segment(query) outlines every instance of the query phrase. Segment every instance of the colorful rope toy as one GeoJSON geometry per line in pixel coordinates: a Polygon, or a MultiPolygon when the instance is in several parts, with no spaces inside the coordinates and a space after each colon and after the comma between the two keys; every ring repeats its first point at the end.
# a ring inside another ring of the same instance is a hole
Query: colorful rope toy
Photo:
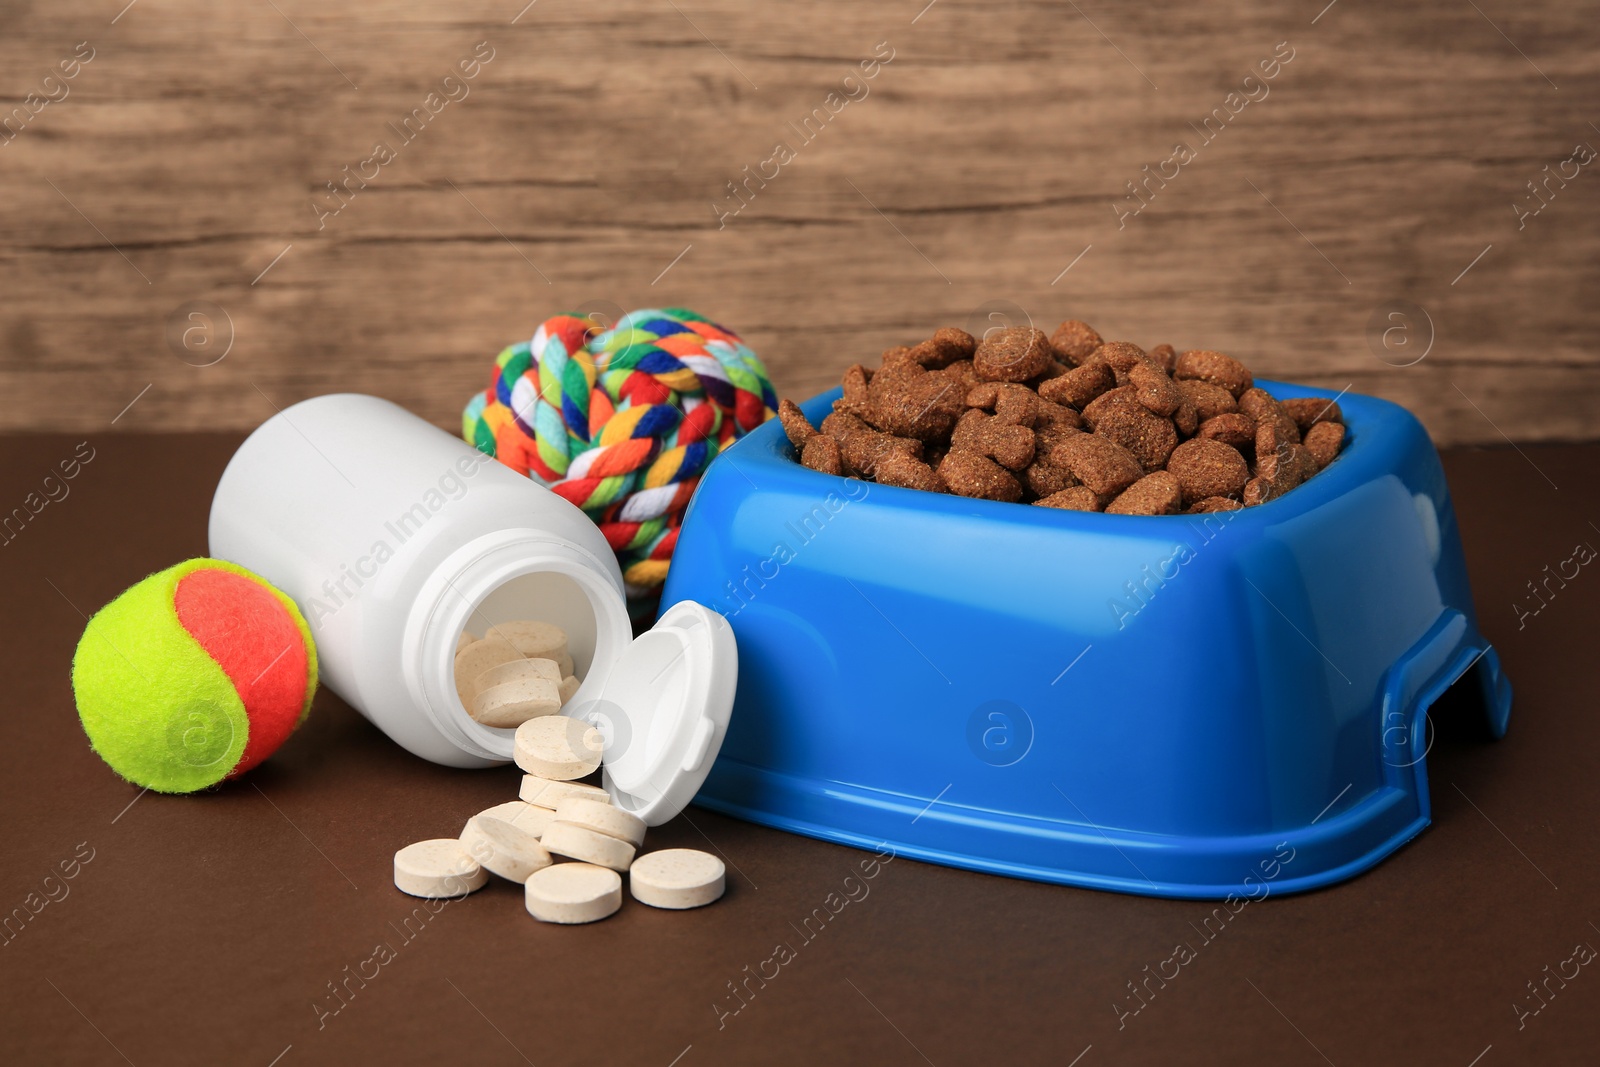
{"type": "Polygon", "coordinates": [[[540,324],[530,343],[510,345],[498,355],[492,384],[469,401],[462,416],[464,440],[578,505],[597,522],[618,558],[630,598],[652,598],[664,581],[686,506],[704,470],[721,449],[775,415],[778,400],[761,360],[736,334],[687,309],[644,309],[625,314],[611,330],[588,315],[560,314],[540,324]]]}

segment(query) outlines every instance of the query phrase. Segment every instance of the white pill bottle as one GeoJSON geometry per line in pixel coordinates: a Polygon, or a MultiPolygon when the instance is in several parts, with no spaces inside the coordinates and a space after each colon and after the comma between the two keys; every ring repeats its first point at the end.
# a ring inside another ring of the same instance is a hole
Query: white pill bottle
{"type": "Polygon", "coordinates": [[[721,615],[696,603],[677,603],[641,637],[633,639],[620,569],[603,535],[580,508],[389,401],[365,395],[335,394],[305,400],[273,416],[246,439],[228,465],[215,492],[209,523],[210,553],[257,572],[292,598],[306,617],[317,647],[322,680],[392,739],[425,760],[457,767],[491,766],[512,759],[514,730],[487,727],[471,719],[456,691],[453,659],[463,630],[482,635],[491,625],[521,619],[539,619],[564,627],[581,687],[562,713],[595,724],[606,737],[603,782],[617,804],[655,825],[676,815],[701,786],[725,734],[737,679],[737,654],[731,629],[721,615]]]}

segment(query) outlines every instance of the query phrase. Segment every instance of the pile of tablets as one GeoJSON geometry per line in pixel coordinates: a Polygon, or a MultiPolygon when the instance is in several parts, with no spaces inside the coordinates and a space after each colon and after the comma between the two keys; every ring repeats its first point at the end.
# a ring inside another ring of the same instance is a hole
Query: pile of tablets
{"type": "Polygon", "coordinates": [[[399,850],[394,859],[394,883],[403,893],[430,898],[462,896],[484,886],[490,873],[525,886],[526,909],[538,920],[559,923],[586,923],[609,917],[621,907],[623,872],[634,898],[657,908],[682,909],[703,906],[720,898],[725,888],[725,866],[717,856],[691,849],[670,849],[637,855],[647,832],[644,820],[614,805],[604,788],[576,781],[599,768],[603,745],[599,731],[578,720],[555,714],[541,714],[517,726],[514,759],[526,773],[516,800],[491,807],[470,818],[458,838],[421,841],[399,850]]]}

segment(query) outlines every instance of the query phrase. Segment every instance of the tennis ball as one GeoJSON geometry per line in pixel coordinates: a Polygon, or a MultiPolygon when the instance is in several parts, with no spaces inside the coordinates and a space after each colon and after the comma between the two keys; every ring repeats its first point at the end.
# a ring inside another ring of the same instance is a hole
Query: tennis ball
{"type": "Polygon", "coordinates": [[[157,572],[129,588],[90,619],[74,655],[72,681],[79,714],[92,747],[116,773],[138,785],[166,793],[192,792],[244,773],[271,755],[306,717],[317,683],[317,656],[309,628],[292,600],[252,572],[221,560],[198,557],[157,572]]]}

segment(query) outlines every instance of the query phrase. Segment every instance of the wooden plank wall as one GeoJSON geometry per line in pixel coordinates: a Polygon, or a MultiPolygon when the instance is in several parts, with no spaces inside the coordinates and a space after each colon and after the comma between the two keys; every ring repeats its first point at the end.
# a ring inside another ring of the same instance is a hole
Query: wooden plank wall
{"type": "Polygon", "coordinates": [[[772,4],[470,0],[461,3],[156,0],[11,1],[2,5],[0,161],[0,430],[248,428],[288,402],[335,389],[379,392],[451,427],[497,351],[558,309],[689,305],[739,330],[766,359],[782,394],[807,395],[834,382],[843,367],[949,323],[1086,318],[1110,337],[1230,351],[1267,376],[1380,394],[1412,407],[1441,442],[1596,438],[1600,434],[1595,261],[1600,250],[1600,179],[1578,146],[1600,145],[1600,34],[1591,10],[1550,0],[1368,0],[1113,4],[1109,0],[772,4]],[[1124,199],[1149,164],[1148,203],[1124,199]],[[764,170],[740,200],[727,185],[764,170]],[[354,172],[343,201],[327,190],[354,172]]]}

